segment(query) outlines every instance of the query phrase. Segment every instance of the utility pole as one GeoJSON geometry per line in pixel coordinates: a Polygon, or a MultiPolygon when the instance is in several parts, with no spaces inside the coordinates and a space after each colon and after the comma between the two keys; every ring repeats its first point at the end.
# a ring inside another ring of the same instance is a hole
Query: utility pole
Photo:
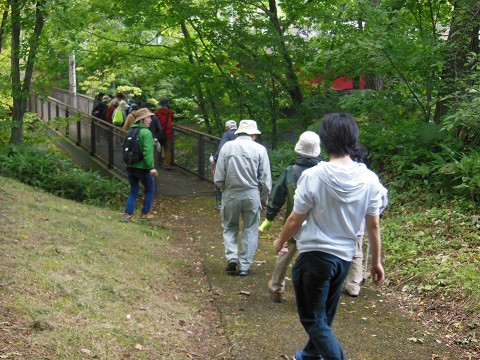
{"type": "Polygon", "coordinates": [[[76,109],[77,107],[77,98],[76,77],[76,67],[75,56],[76,55],[72,54],[69,57],[69,90],[72,95],[71,96],[70,106],[76,109]]]}

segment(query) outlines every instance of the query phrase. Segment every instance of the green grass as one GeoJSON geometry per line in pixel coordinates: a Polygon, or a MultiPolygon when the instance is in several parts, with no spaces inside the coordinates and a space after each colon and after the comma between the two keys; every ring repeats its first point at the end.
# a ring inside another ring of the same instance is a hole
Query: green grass
{"type": "Polygon", "coordinates": [[[389,269],[389,277],[391,282],[396,282],[422,297],[445,299],[460,299],[465,300],[465,307],[476,317],[480,312],[480,242],[479,225],[472,225],[472,217],[446,205],[438,208],[425,209],[402,206],[391,209],[382,221],[382,233],[386,267],[389,269]]]}
{"type": "Polygon", "coordinates": [[[201,285],[200,279],[192,286],[191,277],[183,274],[190,271],[191,258],[178,254],[178,247],[169,243],[166,232],[160,227],[144,224],[128,224],[121,222],[123,212],[79,204],[40,192],[10,179],[0,177],[0,202],[2,206],[0,217],[0,251],[2,258],[0,265],[0,321],[7,330],[4,334],[7,346],[2,343],[2,352],[28,359],[59,358],[82,358],[86,353],[101,359],[141,358],[146,359],[170,358],[181,359],[185,356],[182,346],[191,335],[178,327],[177,319],[183,319],[194,326],[198,310],[204,301],[203,296],[193,296],[186,289],[197,290],[201,285]]]}

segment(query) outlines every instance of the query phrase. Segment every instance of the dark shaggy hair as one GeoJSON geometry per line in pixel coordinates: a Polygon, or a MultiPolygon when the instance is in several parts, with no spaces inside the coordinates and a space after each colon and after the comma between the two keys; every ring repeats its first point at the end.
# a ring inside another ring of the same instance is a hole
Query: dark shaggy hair
{"type": "Polygon", "coordinates": [[[351,154],[353,153],[358,139],[359,129],[352,115],[344,113],[332,113],[326,115],[320,125],[319,132],[320,139],[328,154],[340,157],[351,154]]]}
{"type": "Polygon", "coordinates": [[[363,144],[359,143],[358,142],[355,146],[353,153],[350,155],[353,161],[360,163],[362,163],[367,164],[367,160],[369,152],[368,151],[363,144]]]}

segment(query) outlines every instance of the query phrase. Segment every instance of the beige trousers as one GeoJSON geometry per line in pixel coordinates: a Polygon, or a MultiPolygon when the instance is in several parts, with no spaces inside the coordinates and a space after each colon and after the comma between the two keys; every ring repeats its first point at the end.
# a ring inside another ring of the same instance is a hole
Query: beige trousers
{"type": "Polygon", "coordinates": [[[353,296],[358,296],[361,286],[363,279],[363,236],[358,236],[358,239],[356,243],[356,249],[355,254],[348,273],[345,283],[345,288],[348,293],[353,296]]]}
{"type": "Polygon", "coordinates": [[[285,278],[289,265],[291,262],[297,251],[296,241],[293,239],[287,240],[286,247],[288,250],[288,252],[282,254],[277,257],[275,268],[272,277],[272,282],[271,280],[273,290],[277,292],[285,292],[285,278]]]}

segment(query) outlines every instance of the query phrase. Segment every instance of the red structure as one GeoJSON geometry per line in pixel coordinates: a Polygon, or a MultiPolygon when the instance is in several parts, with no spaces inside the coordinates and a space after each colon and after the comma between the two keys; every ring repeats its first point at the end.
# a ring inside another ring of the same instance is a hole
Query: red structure
{"type": "MultiPolygon", "coordinates": [[[[349,91],[354,90],[353,81],[353,80],[346,77],[340,77],[335,80],[334,81],[332,86],[331,87],[332,90],[343,91],[349,91]]],[[[312,86],[318,84],[324,80],[324,78],[315,78],[310,82],[310,86],[312,86]]],[[[365,86],[365,77],[361,75],[359,90],[363,90],[365,86]]]]}

